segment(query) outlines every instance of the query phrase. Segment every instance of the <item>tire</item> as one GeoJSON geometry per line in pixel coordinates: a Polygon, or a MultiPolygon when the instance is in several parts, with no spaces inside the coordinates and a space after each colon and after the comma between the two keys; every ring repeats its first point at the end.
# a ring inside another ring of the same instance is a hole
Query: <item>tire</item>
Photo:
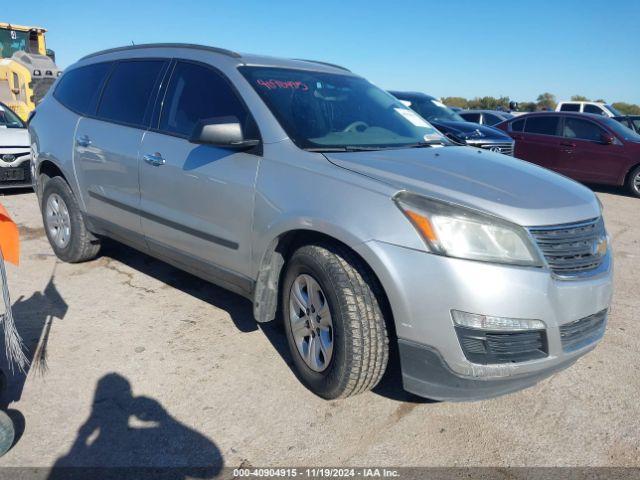
{"type": "Polygon", "coordinates": [[[387,330],[378,295],[379,289],[377,281],[363,262],[343,247],[329,244],[303,246],[296,250],[288,261],[281,291],[281,309],[288,343],[293,360],[294,370],[301,382],[314,393],[326,399],[345,398],[374,388],[383,376],[388,362],[389,350],[387,330]],[[311,306],[306,313],[294,293],[296,287],[311,306]],[[321,290],[313,296],[315,301],[309,300],[309,291],[317,284],[321,290]],[[317,326],[316,334],[311,336],[313,325],[317,326]],[[320,350],[316,356],[307,352],[320,350]],[[315,315],[319,323],[312,319],[315,315]]]}
{"type": "Polygon", "coordinates": [[[15,437],[15,429],[12,421],[10,417],[4,411],[0,410],[0,456],[2,456],[12,447],[15,437]]]}
{"type": "Polygon", "coordinates": [[[626,186],[627,191],[632,195],[636,197],[640,197],[640,165],[638,165],[628,174],[626,186]]]}
{"type": "Polygon", "coordinates": [[[100,241],[88,230],[74,194],[64,179],[58,176],[49,179],[44,185],[41,205],[41,209],[46,235],[56,256],[65,262],[76,263],[87,261],[96,257],[100,248],[100,241]],[[51,214],[55,209],[57,204],[57,214],[51,214]],[[48,207],[51,201],[53,208],[48,207]]]}

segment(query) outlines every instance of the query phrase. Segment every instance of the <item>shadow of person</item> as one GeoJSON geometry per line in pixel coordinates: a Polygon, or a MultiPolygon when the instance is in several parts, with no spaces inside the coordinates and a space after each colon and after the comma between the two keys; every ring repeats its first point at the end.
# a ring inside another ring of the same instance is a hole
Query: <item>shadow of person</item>
{"type": "Polygon", "coordinates": [[[48,478],[57,480],[79,478],[170,478],[174,479],[193,478],[212,478],[220,472],[224,459],[215,444],[202,434],[184,425],[169,415],[159,402],[151,398],[133,395],[129,380],[116,373],[109,373],[101,378],[97,384],[90,416],[80,428],[74,443],[67,454],[57,460],[48,478]]]}
{"type": "MultiPolygon", "coordinates": [[[[0,367],[6,374],[6,388],[1,397],[0,407],[6,408],[9,404],[20,400],[27,376],[32,371],[41,374],[47,373],[47,347],[53,319],[63,320],[68,310],[68,305],[58,291],[55,284],[55,277],[53,273],[42,292],[34,292],[27,300],[22,296],[15,301],[12,306],[13,316],[15,320],[16,328],[24,343],[24,350],[29,363],[24,372],[10,367],[4,357],[0,362],[0,367]]],[[[4,339],[0,337],[0,352],[4,352],[4,339]]]]}

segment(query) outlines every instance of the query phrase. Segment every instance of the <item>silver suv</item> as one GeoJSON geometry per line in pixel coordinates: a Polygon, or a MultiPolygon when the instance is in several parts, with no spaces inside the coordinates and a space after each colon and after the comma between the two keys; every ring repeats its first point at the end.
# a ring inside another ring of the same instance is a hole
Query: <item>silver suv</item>
{"type": "Polygon", "coordinates": [[[114,238],[252,300],[257,322],[283,321],[296,373],[308,389],[325,398],[344,397],[374,388],[386,371],[390,351],[399,353],[405,390],[439,400],[470,400],[490,397],[527,387],[576,361],[603,337],[612,291],[611,253],[599,203],[590,190],[564,177],[523,161],[485,150],[452,146],[425,120],[389,94],[342,67],[313,61],[277,59],[191,45],[159,44],[114,49],[90,55],[66,70],[39,106],[30,124],[36,188],[49,241],[59,259],[77,263],[97,256],[103,236],[114,238]]]}

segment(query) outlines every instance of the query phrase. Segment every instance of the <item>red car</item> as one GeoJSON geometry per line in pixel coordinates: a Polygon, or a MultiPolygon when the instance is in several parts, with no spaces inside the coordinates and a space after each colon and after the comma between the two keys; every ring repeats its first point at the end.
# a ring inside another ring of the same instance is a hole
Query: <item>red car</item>
{"type": "Polygon", "coordinates": [[[506,132],[515,140],[515,157],[537,164],[583,182],[625,186],[631,194],[640,197],[640,135],[613,119],[591,114],[564,112],[541,112],[518,116],[494,126],[506,132]]]}

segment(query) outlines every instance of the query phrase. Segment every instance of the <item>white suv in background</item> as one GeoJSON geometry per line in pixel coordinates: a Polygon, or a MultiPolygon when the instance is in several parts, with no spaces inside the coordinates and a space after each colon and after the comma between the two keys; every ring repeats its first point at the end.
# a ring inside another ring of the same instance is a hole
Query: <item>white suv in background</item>
{"type": "Polygon", "coordinates": [[[30,152],[30,145],[29,134],[25,124],[8,106],[0,102],[0,190],[4,188],[16,188],[31,187],[30,152]]]}
{"type": "Polygon", "coordinates": [[[608,117],[613,117],[623,115],[611,105],[599,102],[585,101],[565,101],[557,104],[556,111],[563,111],[587,113],[602,115],[608,117]]]}

